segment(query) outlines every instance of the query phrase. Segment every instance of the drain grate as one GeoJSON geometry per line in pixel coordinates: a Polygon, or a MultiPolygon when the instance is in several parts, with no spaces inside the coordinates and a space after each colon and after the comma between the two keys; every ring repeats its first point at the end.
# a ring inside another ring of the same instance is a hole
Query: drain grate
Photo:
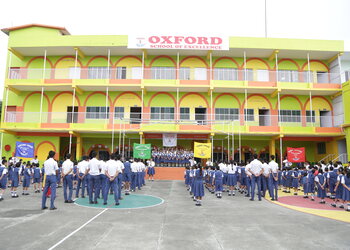
{"type": "Polygon", "coordinates": [[[12,218],[23,217],[38,214],[42,213],[44,211],[38,210],[31,210],[17,209],[13,209],[15,210],[11,210],[5,211],[0,213],[0,217],[5,218],[12,218]]]}

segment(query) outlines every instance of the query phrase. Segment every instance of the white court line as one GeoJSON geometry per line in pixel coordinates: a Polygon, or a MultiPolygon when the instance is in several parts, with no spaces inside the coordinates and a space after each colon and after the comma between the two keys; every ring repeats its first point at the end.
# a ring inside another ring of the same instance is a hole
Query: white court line
{"type": "Polygon", "coordinates": [[[95,216],[81,226],[58,242],[50,248],[47,250],[51,250],[57,247],[58,246],[70,237],[83,228],[99,216],[103,213],[108,210],[107,208],[105,209],[95,216]]]}

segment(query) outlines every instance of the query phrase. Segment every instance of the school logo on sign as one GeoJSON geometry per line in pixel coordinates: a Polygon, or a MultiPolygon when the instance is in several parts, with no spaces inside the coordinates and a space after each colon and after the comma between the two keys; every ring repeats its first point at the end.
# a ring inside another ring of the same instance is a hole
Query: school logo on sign
{"type": "Polygon", "coordinates": [[[199,158],[207,159],[211,158],[211,143],[201,143],[195,142],[194,145],[194,157],[199,158]]]}
{"type": "Polygon", "coordinates": [[[20,142],[16,142],[16,152],[15,156],[17,157],[30,158],[34,158],[34,143],[20,142]]]}
{"type": "Polygon", "coordinates": [[[140,144],[134,143],[133,153],[133,157],[135,158],[146,159],[150,159],[151,157],[151,144],[140,144]]]}
{"type": "Polygon", "coordinates": [[[296,163],[301,162],[305,162],[305,148],[293,148],[287,147],[287,158],[289,162],[296,163]]]}

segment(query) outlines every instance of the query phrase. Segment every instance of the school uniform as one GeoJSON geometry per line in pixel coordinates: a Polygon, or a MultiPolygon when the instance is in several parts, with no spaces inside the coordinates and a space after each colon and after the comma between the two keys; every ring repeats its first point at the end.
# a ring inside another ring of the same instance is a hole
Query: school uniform
{"type": "Polygon", "coordinates": [[[100,175],[101,165],[100,161],[95,158],[94,158],[90,160],[87,168],[89,171],[89,178],[88,182],[89,186],[88,190],[89,194],[89,202],[97,204],[97,198],[99,190],[100,182],[100,175]]]}
{"type": "Polygon", "coordinates": [[[16,167],[15,167],[13,168],[12,169],[12,173],[11,178],[12,176],[11,183],[11,187],[16,188],[19,186],[19,180],[21,172],[21,169],[16,167]]]}
{"type": "Polygon", "coordinates": [[[193,193],[194,197],[203,197],[204,195],[204,191],[203,178],[205,177],[204,172],[203,170],[201,176],[200,171],[201,170],[197,169],[194,172],[194,178],[193,193]]]}
{"type": "Polygon", "coordinates": [[[7,183],[7,175],[8,171],[6,167],[2,165],[0,167],[0,189],[1,189],[5,190],[7,186],[6,187],[7,183]]]}
{"type": "Polygon", "coordinates": [[[190,172],[190,191],[193,195],[194,181],[194,175],[195,169],[191,169],[190,172]]]}
{"type": "Polygon", "coordinates": [[[268,165],[269,172],[268,183],[269,193],[272,199],[277,200],[278,198],[278,177],[279,173],[278,168],[278,164],[273,160],[271,160],[268,165]]]}
{"type": "Polygon", "coordinates": [[[25,168],[23,172],[24,172],[23,174],[24,178],[23,176],[23,182],[22,184],[23,188],[26,188],[30,186],[31,170],[30,168],[25,168]]]}
{"type": "Polygon", "coordinates": [[[233,164],[229,164],[227,167],[227,185],[230,186],[235,186],[237,183],[237,176],[236,174],[237,166],[233,164]]]}
{"type": "Polygon", "coordinates": [[[329,188],[330,192],[332,195],[336,193],[335,192],[334,190],[336,185],[337,179],[337,173],[333,171],[329,171],[327,177],[328,182],[329,184],[329,188]]]}
{"type": "Polygon", "coordinates": [[[315,177],[315,181],[317,184],[318,188],[317,197],[322,198],[320,199],[324,199],[326,196],[326,191],[325,187],[321,188],[322,185],[325,185],[326,181],[326,179],[323,174],[319,174],[315,177]]]}
{"type": "Polygon", "coordinates": [[[85,160],[79,162],[77,166],[77,175],[81,178],[78,178],[78,181],[76,189],[76,195],[77,199],[79,197],[79,193],[80,189],[82,190],[81,193],[81,197],[83,197],[85,196],[85,192],[87,181],[86,171],[88,167],[89,162],[85,160]]]}
{"type": "Polygon", "coordinates": [[[315,191],[315,177],[311,170],[309,170],[307,176],[307,184],[306,193],[312,193],[312,195],[315,191]]]}
{"type": "Polygon", "coordinates": [[[255,187],[257,184],[259,202],[261,199],[261,175],[257,176],[256,175],[260,174],[260,173],[262,169],[262,164],[259,160],[255,159],[250,163],[250,170],[253,173],[251,177],[251,200],[254,200],[255,191],[255,187]]]}
{"type": "Polygon", "coordinates": [[[341,181],[341,184],[346,186],[345,188],[343,185],[343,200],[346,201],[350,201],[350,192],[346,187],[350,188],[350,178],[345,175],[344,175],[341,181]]]}
{"type": "Polygon", "coordinates": [[[299,172],[295,170],[293,171],[292,172],[292,187],[294,188],[298,188],[299,184],[299,172]]]}
{"type": "Polygon", "coordinates": [[[225,163],[220,163],[219,166],[221,171],[223,172],[224,176],[223,181],[223,185],[226,185],[227,183],[228,174],[227,171],[228,171],[227,166],[225,163]]]}
{"type": "Polygon", "coordinates": [[[104,190],[105,192],[106,186],[106,182],[107,178],[105,174],[106,170],[106,164],[105,162],[101,160],[100,163],[100,168],[101,166],[100,172],[99,179],[100,177],[98,190],[97,194],[98,192],[97,198],[100,198],[101,192],[103,197],[103,194],[104,190]]]}
{"type": "Polygon", "coordinates": [[[107,203],[108,193],[110,189],[113,190],[114,197],[115,201],[115,203],[119,203],[119,194],[118,181],[119,183],[118,174],[119,170],[120,172],[120,167],[117,161],[110,159],[112,160],[107,161],[106,164],[106,174],[107,172],[109,176],[112,177],[112,181],[107,175],[106,180],[106,187],[104,190],[103,195],[104,203],[107,203]]]}
{"type": "Polygon", "coordinates": [[[131,165],[129,161],[125,161],[127,162],[124,162],[123,180],[125,182],[131,182],[131,165]]]}
{"type": "Polygon", "coordinates": [[[292,179],[293,170],[288,170],[286,173],[286,187],[291,188],[292,188],[292,184],[293,178],[292,179]]]}
{"type": "Polygon", "coordinates": [[[343,199],[343,191],[344,187],[343,187],[342,183],[344,176],[343,174],[339,174],[337,178],[337,183],[339,183],[336,191],[336,199],[343,199]]]}
{"type": "Polygon", "coordinates": [[[249,197],[251,193],[251,181],[252,177],[251,177],[252,175],[249,170],[250,170],[251,166],[250,164],[247,164],[245,168],[245,172],[247,177],[246,179],[247,193],[246,197],[249,197]]]}
{"type": "Polygon", "coordinates": [[[63,193],[65,202],[70,201],[72,200],[73,188],[73,173],[72,175],[74,165],[72,161],[69,159],[68,159],[64,161],[62,165],[62,174],[64,175],[63,182],[63,193]],[[67,189],[69,189],[68,196],[67,193],[67,189]]]}
{"type": "MultiPolygon", "coordinates": [[[[262,194],[263,197],[265,197],[266,191],[269,190],[268,187],[269,172],[269,165],[267,163],[263,163],[262,165],[263,173],[261,176],[262,194]]],[[[271,194],[270,195],[271,197],[271,194]]]]}
{"type": "Polygon", "coordinates": [[[41,181],[41,175],[42,171],[41,171],[40,167],[35,167],[33,173],[33,183],[40,183],[41,181]]]}
{"type": "Polygon", "coordinates": [[[42,198],[42,209],[46,208],[46,205],[47,193],[50,186],[51,191],[51,195],[50,206],[51,209],[55,208],[54,203],[54,201],[56,197],[56,181],[57,183],[56,175],[56,171],[58,171],[58,165],[56,161],[52,158],[50,158],[44,162],[44,170],[46,175],[46,179],[43,193],[42,198]]]}
{"type": "Polygon", "coordinates": [[[73,181],[77,181],[78,179],[78,172],[77,165],[74,165],[73,168],[73,181]]]}
{"type": "Polygon", "coordinates": [[[117,162],[117,169],[119,173],[118,174],[118,178],[117,176],[118,180],[117,184],[118,190],[118,198],[120,201],[121,197],[122,184],[123,178],[123,174],[122,172],[124,168],[124,164],[119,160],[115,161],[117,162]]]}
{"type": "Polygon", "coordinates": [[[138,170],[138,166],[137,162],[132,162],[131,165],[131,189],[135,191],[137,183],[137,176],[138,170]]]}
{"type": "Polygon", "coordinates": [[[220,170],[218,170],[214,172],[213,177],[214,182],[215,186],[215,193],[220,195],[223,190],[223,179],[224,175],[222,171],[220,170]]]}
{"type": "Polygon", "coordinates": [[[184,175],[185,183],[186,186],[190,185],[190,175],[189,177],[190,170],[188,169],[184,171],[184,175]]]}
{"type": "Polygon", "coordinates": [[[152,160],[149,164],[148,168],[147,169],[147,175],[151,176],[155,175],[155,167],[154,169],[155,164],[152,160]]]}
{"type": "Polygon", "coordinates": [[[58,187],[61,183],[61,177],[62,167],[59,167],[58,169],[58,173],[56,177],[56,182],[58,187]]]}

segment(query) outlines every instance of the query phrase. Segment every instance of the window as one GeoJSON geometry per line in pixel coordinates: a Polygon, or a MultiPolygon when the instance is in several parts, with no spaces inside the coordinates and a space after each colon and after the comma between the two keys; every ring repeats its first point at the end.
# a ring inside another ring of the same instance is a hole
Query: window
{"type": "Polygon", "coordinates": [[[306,121],[309,123],[315,123],[315,111],[313,110],[311,114],[309,109],[308,111],[307,109],[306,114],[306,121]]]}
{"type": "Polygon", "coordinates": [[[228,80],[233,81],[238,80],[238,73],[237,69],[233,68],[214,68],[214,80],[228,80]]]}
{"type": "Polygon", "coordinates": [[[132,79],[142,79],[143,77],[142,67],[132,67],[132,79]]]}
{"type": "Polygon", "coordinates": [[[319,142],[321,143],[317,143],[317,153],[320,154],[326,154],[326,143],[324,142],[319,142]]]}
{"type": "Polygon", "coordinates": [[[181,109],[180,107],[180,120],[189,120],[190,118],[190,108],[186,107],[182,107],[181,109]]]}
{"type": "Polygon", "coordinates": [[[244,80],[247,81],[254,81],[254,73],[253,69],[247,69],[243,72],[244,76],[244,80]]]}
{"type": "Polygon", "coordinates": [[[114,118],[119,119],[123,119],[124,117],[124,107],[115,107],[114,114],[114,118]]]}
{"type": "Polygon", "coordinates": [[[294,70],[278,70],[278,81],[285,82],[299,82],[299,72],[294,70]]]}
{"type": "Polygon", "coordinates": [[[216,108],[215,111],[215,119],[218,120],[238,120],[239,115],[239,109],[237,108],[216,108]]]}
{"type": "Polygon", "coordinates": [[[180,70],[179,74],[180,72],[179,78],[180,76],[180,80],[190,80],[190,68],[188,67],[181,67],[180,70]]]}
{"type": "Polygon", "coordinates": [[[152,67],[151,69],[152,79],[176,79],[176,71],[174,67],[152,67]]]}
{"type": "Polygon", "coordinates": [[[106,107],[86,107],[86,119],[108,119],[109,117],[109,108],[108,106],[106,110],[106,107]]]}
{"type": "Polygon", "coordinates": [[[280,110],[279,121],[282,122],[301,122],[301,111],[299,110],[280,110]]]}
{"type": "Polygon", "coordinates": [[[126,79],[127,69],[126,67],[117,67],[116,70],[116,79],[126,79]]]}
{"type": "Polygon", "coordinates": [[[244,109],[245,119],[245,121],[254,121],[254,109],[244,109]]]}
{"type": "Polygon", "coordinates": [[[88,67],[88,79],[109,79],[109,68],[107,67],[88,67]]]}
{"type": "Polygon", "coordinates": [[[174,107],[151,107],[151,120],[167,120],[174,119],[174,107]]]}
{"type": "Polygon", "coordinates": [[[302,73],[304,82],[308,82],[312,83],[314,82],[313,77],[313,73],[310,71],[303,71],[302,73]]]}
{"type": "Polygon", "coordinates": [[[11,67],[10,70],[9,79],[21,79],[20,68],[18,67],[11,67]]]}
{"type": "Polygon", "coordinates": [[[194,71],[195,69],[194,74],[194,79],[197,80],[207,80],[207,68],[195,68],[194,71]]]}
{"type": "Polygon", "coordinates": [[[269,80],[269,71],[267,70],[256,70],[257,76],[257,81],[259,81],[268,82],[269,80]]]}

